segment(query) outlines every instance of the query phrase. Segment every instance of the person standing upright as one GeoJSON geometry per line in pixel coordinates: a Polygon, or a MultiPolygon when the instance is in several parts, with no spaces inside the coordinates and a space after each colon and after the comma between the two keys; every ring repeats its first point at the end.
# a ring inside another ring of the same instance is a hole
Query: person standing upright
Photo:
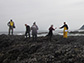
{"type": "Polygon", "coordinates": [[[54,29],[52,24],[49,29],[49,33],[48,34],[50,41],[51,41],[53,34],[53,30],[55,30],[57,28],[54,29]]]}
{"type": "Polygon", "coordinates": [[[13,36],[13,28],[15,28],[15,25],[12,19],[6,24],[9,26],[9,30],[8,35],[10,35],[10,31],[13,36]]]}
{"type": "Polygon", "coordinates": [[[63,38],[67,38],[68,28],[68,26],[65,21],[64,24],[61,28],[60,26],[60,29],[64,28],[63,34],[63,38]]]}
{"type": "Polygon", "coordinates": [[[30,39],[30,26],[26,24],[25,23],[26,29],[25,35],[27,39],[27,33],[30,39]]]}
{"type": "Polygon", "coordinates": [[[31,28],[32,32],[32,37],[35,42],[37,39],[37,35],[38,25],[37,27],[36,22],[34,22],[31,28]]]}

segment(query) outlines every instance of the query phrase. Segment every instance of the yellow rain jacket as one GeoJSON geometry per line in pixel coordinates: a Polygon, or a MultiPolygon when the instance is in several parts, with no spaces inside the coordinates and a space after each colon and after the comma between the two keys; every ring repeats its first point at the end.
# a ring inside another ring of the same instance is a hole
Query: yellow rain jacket
{"type": "Polygon", "coordinates": [[[10,26],[13,26],[14,23],[12,22],[10,22],[10,26]]]}
{"type": "Polygon", "coordinates": [[[60,28],[64,28],[63,34],[63,38],[67,38],[68,28],[68,26],[66,24],[64,25],[60,28]]]}
{"type": "Polygon", "coordinates": [[[67,35],[68,31],[66,27],[64,27],[63,38],[67,38],[67,35]]]}

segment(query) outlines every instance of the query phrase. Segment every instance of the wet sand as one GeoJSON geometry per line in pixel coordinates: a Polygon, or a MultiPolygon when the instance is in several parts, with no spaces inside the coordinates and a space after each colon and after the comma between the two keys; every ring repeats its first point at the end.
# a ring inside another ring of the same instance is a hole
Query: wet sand
{"type": "Polygon", "coordinates": [[[53,37],[52,41],[48,41],[50,40],[46,37],[38,37],[37,41],[32,41],[32,38],[28,39],[30,38],[24,39],[26,38],[22,35],[9,36],[7,35],[0,35],[0,63],[84,63],[84,36],[70,36],[66,39],[63,39],[63,37],[58,35],[54,36],[53,37]]]}

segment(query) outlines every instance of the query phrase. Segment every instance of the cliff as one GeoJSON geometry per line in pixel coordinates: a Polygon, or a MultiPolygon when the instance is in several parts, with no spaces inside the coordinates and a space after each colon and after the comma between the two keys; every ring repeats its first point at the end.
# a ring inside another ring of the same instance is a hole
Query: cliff
{"type": "Polygon", "coordinates": [[[84,24],[80,29],[80,30],[84,30],[84,24]]]}

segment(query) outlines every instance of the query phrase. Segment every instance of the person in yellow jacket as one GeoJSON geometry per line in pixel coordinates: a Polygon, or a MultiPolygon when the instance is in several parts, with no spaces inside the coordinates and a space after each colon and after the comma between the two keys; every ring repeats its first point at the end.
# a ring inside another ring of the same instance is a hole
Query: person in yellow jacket
{"type": "Polygon", "coordinates": [[[60,26],[60,29],[64,28],[63,34],[63,38],[67,38],[68,28],[68,26],[65,21],[64,24],[61,28],[60,26]]]}
{"type": "Polygon", "coordinates": [[[15,28],[15,25],[13,21],[12,22],[12,18],[8,23],[7,25],[9,26],[9,31],[8,35],[10,35],[10,30],[12,35],[13,35],[13,28],[15,28]]]}

